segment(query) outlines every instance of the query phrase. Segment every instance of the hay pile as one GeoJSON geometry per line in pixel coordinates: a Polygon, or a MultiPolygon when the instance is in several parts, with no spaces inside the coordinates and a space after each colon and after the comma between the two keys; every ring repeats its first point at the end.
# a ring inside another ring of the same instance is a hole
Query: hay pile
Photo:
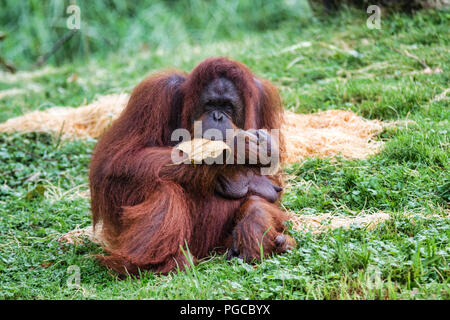
{"type": "Polygon", "coordinates": [[[333,157],[340,154],[343,157],[349,159],[364,159],[380,151],[384,142],[372,140],[383,130],[381,121],[365,119],[349,111],[339,110],[327,110],[329,111],[320,112],[313,114],[297,114],[290,112],[285,112],[285,118],[286,124],[283,129],[286,139],[286,149],[288,150],[286,158],[286,163],[294,163],[305,157],[333,157]]]}
{"type": "Polygon", "coordinates": [[[102,227],[101,224],[97,224],[95,229],[91,226],[86,227],[81,229],[75,229],[69,232],[62,235],[57,241],[80,245],[84,244],[86,240],[107,247],[109,246],[107,242],[103,239],[101,235],[102,231],[102,227]]]}
{"type": "Polygon", "coordinates": [[[128,101],[129,94],[115,94],[103,96],[90,104],[75,108],[65,107],[55,107],[47,109],[43,111],[35,111],[22,116],[10,119],[0,125],[0,132],[51,132],[57,134],[61,133],[64,138],[74,137],[79,138],[100,137],[113,121],[118,117],[128,101]]]}
{"type": "MultiPolygon", "coordinates": [[[[352,226],[357,226],[364,227],[368,229],[373,229],[379,224],[391,218],[388,214],[381,211],[373,214],[361,215],[353,217],[339,215],[341,216],[333,216],[329,213],[318,215],[302,215],[292,212],[288,212],[293,224],[294,229],[305,232],[309,231],[315,234],[320,233],[339,228],[349,229],[352,226]]],[[[108,247],[108,245],[101,236],[101,225],[96,227],[95,233],[91,225],[82,229],[76,229],[65,234],[60,237],[58,241],[73,244],[82,245],[87,240],[108,247]]]]}
{"type": "MultiPolygon", "coordinates": [[[[343,157],[348,159],[365,158],[378,152],[382,146],[384,142],[372,140],[376,135],[380,133],[383,127],[381,122],[376,120],[366,120],[349,111],[339,110],[331,110],[312,114],[297,114],[290,112],[286,112],[286,123],[283,129],[286,139],[287,148],[286,163],[294,163],[306,157],[333,157],[339,154],[343,157]]],[[[104,96],[89,104],[75,108],[63,107],[56,107],[41,111],[35,111],[19,117],[13,118],[0,125],[0,132],[28,132],[32,131],[62,133],[63,138],[91,138],[99,138],[107,128],[120,114],[127,103],[129,95],[125,94],[113,94],[104,96]]]]}
{"type": "Polygon", "coordinates": [[[349,229],[352,225],[364,227],[368,229],[373,229],[377,225],[389,219],[390,218],[389,214],[380,211],[372,214],[362,214],[352,217],[340,215],[331,215],[330,213],[326,213],[318,215],[302,215],[292,212],[288,212],[288,213],[293,223],[293,228],[301,231],[310,231],[314,234],[328,231],[329,230],[340,228],[349,229]]]}

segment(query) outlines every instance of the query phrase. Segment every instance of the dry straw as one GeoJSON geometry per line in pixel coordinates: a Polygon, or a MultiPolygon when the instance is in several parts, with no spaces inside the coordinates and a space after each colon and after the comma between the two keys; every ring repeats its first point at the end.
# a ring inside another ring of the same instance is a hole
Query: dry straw
{"type": "Polygon", "coordinates": [[[101,235],[102,225],[98,224],[95,229],[91,226],[79,229],[79,228],[73,230],[69,232],[62,235],[58,240],[61,242],[65,242],[70,244],[74,244],[81,245],[87,240],[101,245],[107,247],[110,245],[106,242],[101,235]]]}
{"type": "Polygon", "coordinates": [[[43,111],[34,111],[19,117],[13,118],[0,125],[0,132],[34,132],[32,131],[57,133],[61,132],[64,138],[86,138],[91,137],[96,138],[102,135],[107,128],[109,127],[113,120],[117,119],[127,102],[129,97],[127,94],[113,94],[100,97],[99,99],[89,104],[75,108],[65,107],[55,107],[47,109],[43,111]]]}
{"type": "MultiPolygon", "coordinates": [[[[286,137],[287,148],[286,163],[295,163],[306,157],[332,157],[339,155],[347,159],[366,158],[378,152],[384,143],[373,138],[382,131],[383,125],[379,120],[367,120],[349,111],[339,110],[330,110],[313,114],[297,114],[286,111],[285,124],[282,129],[286,137]]],[[[65,107],[55,107],[41,111],[36,111],[11,119],[0,125],[0,132],[33,132],[31,131],[62,133],[63,138],[99,138],[114,120],[118,117],[128,101],[129,96],[125,94],[113,94],[104,96],[89,104],[75,108],[65,107]]]]}
{"type": "Polygon", "coordinates": [[[332,215],[331,213],[327,213],[318,215],[304,215],[292,212],[288,212],[295,229],[302,231],[309,231],[315,234],[325,232],[329,230],[340,228],[348,229],[352,226],[357,226],[372,229],[379,224],[389,219],[390,218],[389,214],[380,211],[372,214],[360,214],[354,217],[341,215],[332,215]]]}
{"type": "Polygon", "coordinates": [[[367,120],[349,111],[339,110],[327,110],[329,111],[320,112],[313,114],[297,114],[290,112],[286,112],[285,117],[286,124],[283,128],[286,139],[287,158],[285,162],[293,163],[304,157],[333,157],[339,155],[348,159],[364,159],[376,153],[381,149],[383,142],[372,139],[381,132],[383,128],[381,121],[375,120],[367,120]]]}
{"type": "MultiPolygon", "coordinates": [[[[375,228],[379,224],[389,219],[390,218],[389,214],[380,211],[372,214],[362,214],[352,217],[341,215],[332,215],[331,213],[327,213],[318,215],[302,215],[292,212],[288,212],[289,215],[293,224],[293,228],[301,231],[310,232],[316,234],[339,228],[348,229],[352,226],[356,226],[371,229],[375,228]]],[[[76,229],[65,234],[59,238],[59,241],[68,243],[81,245],[86,240],[106,246],[109,246],[102,237],[101,226],[96,226],[95,233],[91,225],[82,229],[76,229]]]]}

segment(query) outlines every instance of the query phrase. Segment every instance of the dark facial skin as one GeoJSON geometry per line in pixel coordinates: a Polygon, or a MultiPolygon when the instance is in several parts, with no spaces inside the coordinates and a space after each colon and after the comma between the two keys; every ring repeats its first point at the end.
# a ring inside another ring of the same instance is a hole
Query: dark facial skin
{"type": "MultiPolygon", "coordinates": [[[[212,129],[218,130],[221,133],[222,139],[226,140],[226,129],[243,129],[245,121],[245,106],[240,94],[233,82],[225,78],[217,78],[206,85],[202,92],[193,119],[202,121],[202,132],[205,138],[213,138],[205,131],[212,129]]],[[[233,177],[225,176],[219,174],[215,190],[216,193],[227,199],[238,199],[250,194],[257,195],[271,202],[275,202],[278,198],[278,193],[283,189],[274,185],[267,177],[259,175],[250,170],[245,170],[238,172],[233,177]]],[[[261,131],[257,130],[255,134],[251,134],[254,138],[248,147],[249,150],[257,150],[258,144],[263,137],[270,142],[270,136],[261,131]]],[[[213,134],[215,140],[218,138],[213,134]]]]}
{"type": "Polygon", "coordinates": [[[207,129],[218,129],[222,134],[224,140],[226,137],[226,130],[229,129],[243,128],[245,120],[244,105],[240,93],[232,82],[225,78],[217,78],[206,85],[200,97],[197,109],[194,115],[194,119],[202,121],[202,130],[204,134],[207,129]]]}

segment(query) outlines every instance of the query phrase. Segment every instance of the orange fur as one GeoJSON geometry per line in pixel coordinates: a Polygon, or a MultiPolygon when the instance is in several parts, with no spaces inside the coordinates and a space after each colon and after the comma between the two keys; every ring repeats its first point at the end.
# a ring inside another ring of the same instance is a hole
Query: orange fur
{"type": "MultiPolygon", "coordinates": [[[[127,107],[100,140],[94,151],[90,168],[90,184],[94,228],[101,220],[103,236],[113,247],[106,249],[110,255],[98,256],[101,262],[120,273],[137,273],[139,269],[150,269],[156,272],[167,273],[178,266],[182,269],[188,264],[182,250],[186,245],[194,258],[203,258],[216,248],[227,248],[239,241],[242,250],[249,253],[247,259],[260,257],[254,252],[264,236],[264,253],[280,252],[273,243],[275,237],[285,230],[281,223],[288,218],[276,206],[254,195],[237,200],[228,200],[220,197],[213,192],[218,174],[231,174],[240,170],[253,170],[243,165],[171,165],[172,144],[170,138],[172,131],[178,128],[192,129],[192,114],[199,96],[204,86],[216,77],[225,77],[231,80],[239,90],[245,104],[245,129],[279,129],[282,121],[282,106],[277,90],[270,82],[255,77],[247,67],[240,63],[224,58],[210,58],[201,63],[189,74],[173,72],[160,73],[144,80],[133,91],[127,107]]],[[[272,179],[279,181],[281,176],[275,175],[272,179]]],[[[293,240],[289,238],[288,242],[292,244],[293,240]]]]}

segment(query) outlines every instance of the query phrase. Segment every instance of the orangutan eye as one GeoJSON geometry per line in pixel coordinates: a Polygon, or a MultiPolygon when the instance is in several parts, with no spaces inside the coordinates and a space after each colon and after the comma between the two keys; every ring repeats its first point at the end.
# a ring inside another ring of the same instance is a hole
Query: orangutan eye
{"type": "Polygon", "coordinates": [[[224,107],[223,110],[224,113],[228,115],[227,116],[231,117],[233,113],[233,107],[230,105],[228,105],[224,107]]]}

